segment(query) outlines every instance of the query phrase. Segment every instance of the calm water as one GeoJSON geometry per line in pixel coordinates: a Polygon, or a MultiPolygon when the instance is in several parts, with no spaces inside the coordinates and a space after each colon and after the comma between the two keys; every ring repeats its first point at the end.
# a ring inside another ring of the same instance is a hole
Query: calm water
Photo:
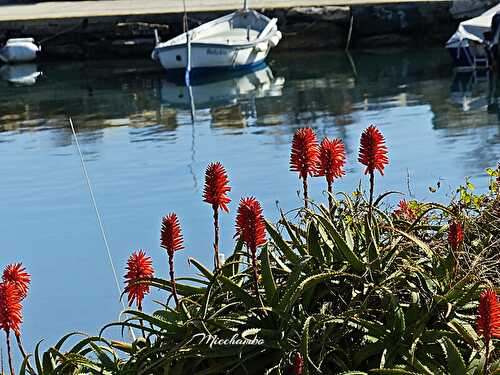
{"type": "MultiPolygon", "coordinates": [[[[199,82],[192,88],[195,122],[191,121],[190,91],[166,80],[163,71],[148,61],[118,61],[31,66],[15,72],[1,67],[0,96],[0,211],[2,226],[0,243],[3,253],[1,265],[22,260],[34,277],[25,309],[24,338],[30,350],[41,337],[50,343],[71,330],[95,333],[105,323],[116,319],[121,308],[76,151],[66,118],[73,116],[120,277],[131,249],[147,248],[161,277],[167,277],[166,255],[158,248],[160,216],[174,210],[179,214],[187,248],[176,257],[178,275],[190,273],[186,260],[191,255],[210,265],[212,229],[210,208],[201,201],[204,168],[210,161],[222,160],[231,177],[233,201],[252,193],[263,203],[267,216],[276,218],[276,199],[285,210],[301,205],[296,192],[301,184],[295,175],[288,172],[289,145],[295,128],[311,125],[320,136],[342,137],[348,152],[348,175],[336,184],[336,190],[352,190],[362,177],[362,168],[356,161],[360,132],[371,123],[377,124],[387,138],[391,161],[384,178],[377,177],[377,188],[409,192],[417,198],[444,200],[466,176],[472,176],[478,188],[485,190],[487,181],[482,172],[500,159],[500,123],[494,82],[472,77],[454,77],[447,54],[439,49],[421,52],[395,52],[354,54],[352,63],[344,54],[280,54],[270,57],[268,68],[248,75],[199,82]],[[428,190],[439,181],[442,187],[435,194],[428,190]]],[[[232,202],[231,213],[222,215],[222,249],[231,249],[236,203],[232,202]]],[[[312,182],[312,197],[322,200],[323,180],[312,182]]]]}

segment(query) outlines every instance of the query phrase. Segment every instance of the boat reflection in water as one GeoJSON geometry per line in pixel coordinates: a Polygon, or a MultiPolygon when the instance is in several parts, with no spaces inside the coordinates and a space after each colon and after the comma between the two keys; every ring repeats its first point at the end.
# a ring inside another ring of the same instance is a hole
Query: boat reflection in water
{"type": "Polygon", "coordinates": [[[34,85],[39,77],[42,75],[42,72],[38,70],[38,66],[35,64],[25,64],[11,65],[7,64],[0,67],[0,78],[12,84],[20,86],[27,86],[34,85]]]}
{"type": "Polygon", "coordinates": [[[487,71],[479,72],[472,71],[468,72],[455,72],[450,92],[451,101],[460,106],[463,112],[478,111],[488,110],[489,111],[496,111],[497,107],[496,92],[496,79],[491,72],[487,71]]]}
{"type": "Polygon", "coordinates": [[[211,76],[206,78],[198,77],[191,78],[191,86],[186,86],[181,77],[171,77],[161,82],[160,93],[160,98],[162,106],[182,109],[193,109],[193,107],[198,110],[222,107],[228,107],[242,102],[251,101],[257,98],[272,96],[281,96],[284,83],[284,78],[280,77],[275,77],[271,69],[266,64],[261,68],[251,72],[211,76]]]}

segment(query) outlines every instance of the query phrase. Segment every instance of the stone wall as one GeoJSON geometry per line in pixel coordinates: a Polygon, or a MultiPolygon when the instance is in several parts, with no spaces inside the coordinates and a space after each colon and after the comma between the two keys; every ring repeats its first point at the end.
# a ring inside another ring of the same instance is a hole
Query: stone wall
{"type": "MultiPolygon", "coordinates": [[[[460,20],[479,14],[492,5],[490,0],[463,0],[461,1],[449,1],[370,5],[357,5],[350,7],[314,7],[271,10],[257,9],[269,16],[279,18],[278,26],[285,36],[279,45],[279,49],[344,49],[348,43],[350,33],[349,48],[354,49],[378,48],[383,47],[410,48],[418,46],[442,46],[455,30],[460,20]]],[[[154,44],[154,29],[158,30],[163,41],[181,33],[182,14],[162,14],[158,15],[108,17],[95,17],[88,19],[43,20],[18,22],[0,22],[0,43],[11,37],[33,36],[37,41],[42,41],[43,59],[56,59],[67,58],[72,59],[149,56],[154,44]]],[[[221,12],[190,14],[190,27],[194,27],[223,14],[221,12]]]]}

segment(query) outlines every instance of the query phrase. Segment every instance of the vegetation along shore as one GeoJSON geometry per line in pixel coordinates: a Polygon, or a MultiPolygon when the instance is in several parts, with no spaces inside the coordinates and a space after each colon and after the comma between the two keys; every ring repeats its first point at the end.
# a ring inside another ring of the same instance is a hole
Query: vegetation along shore
{"type": "Polygon", "coordinates": [[[335,181],[345,174],[345,149],[341,139],[324,139],[319,143],[312,128],[296,130],[291,147],[290,169],[300,180],[302,204],[300,208],[282,213],[277,224],[266,220],[259,201],[250,195],[239,200],[234,229],[219,226],[219,216],[235,208],[231,191],[229,171],[218,161],[207,166],[202,200],[213,208],[213,241],[213,265],[203,265],[195,259],[189,259],[198,274],[186,277],[175,273],[175,265],[183,255],[183,222],[171,206],[162,221],[159,245],[165,253],[165,263],[155,265],[144,250],[133,251],[126,266],[124,297],[130,307],[122,313],[123,320],[109,323],[93,336],[70,333],[43,353],[37,344],[31,356],[22,347],[22,300],[29,297],[30,276],[20,264],[6,266],[0,286],[0,324],[8,344],[10,373],[31,374],[364,374],[494,374],[500,372],[500,306],[497,295],[500,282],[500,169],[488,169],[490,184],[487,193],[476,194],[470,181],[459,187],[448,205],[401,199],[395,209],[384,202],[396,191],[377,192],[377,181],[383,177],[386,164],[399,162],[392,160],[383,135],[375,126],[370,126],[361,134],[358,160],[364,169],[369,188],[366,192],[359,186],[352,193],[336,192],[335,181]],[[227,259],[221,259],[219,245],[220,231],[236,232],[234,249],[227,259]],[[143,311],[142,304],[152,287],[164,291],[166,299],[158,304],[158,311],[143,311]],[[325,179],[325,197],[311,197],[308,191],[309,178],[325,179]],[[25,359],[16,370],[11,358],[14,339],[25,359]],[[123,340],[106,339],[111,327],[122,328],[123,340]]]}

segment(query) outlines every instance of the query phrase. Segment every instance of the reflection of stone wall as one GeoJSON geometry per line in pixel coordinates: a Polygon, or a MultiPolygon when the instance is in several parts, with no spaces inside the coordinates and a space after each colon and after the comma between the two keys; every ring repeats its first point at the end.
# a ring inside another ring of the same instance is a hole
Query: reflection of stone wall
{"type": "MultiPolygon", "coordinates": [[[[459,1],[446,1],[368,5],[313,7],[267,10],[261,10],[269,16],[278,18],[280,30],[285,34],[278,49],[345,49],[352,20],[352,31],[351,48],[367,48],[386,46],[407,48],[422,45],[442,46],[447,39],[455,30],[460,20],[474,16],[491,6],[491,0],[463,0],[459,1]]],[[[154,29],[158,29],[163,40],[167,39],[179,34],[182,28],[180,14],[162,14],[159,15],[96,17],[89,18],[87,24],[80,19],[42,20],[15,22],[0,22],[0,42],[9,37],[32,36],[40,40],[72,28],[73,30],[46,43],[43,49],[46,58],[84,58],[136,56],[148,57],[154,45],[154,29]]],[[[228,12],[191,13],[191,28],[228,12]]]]}

